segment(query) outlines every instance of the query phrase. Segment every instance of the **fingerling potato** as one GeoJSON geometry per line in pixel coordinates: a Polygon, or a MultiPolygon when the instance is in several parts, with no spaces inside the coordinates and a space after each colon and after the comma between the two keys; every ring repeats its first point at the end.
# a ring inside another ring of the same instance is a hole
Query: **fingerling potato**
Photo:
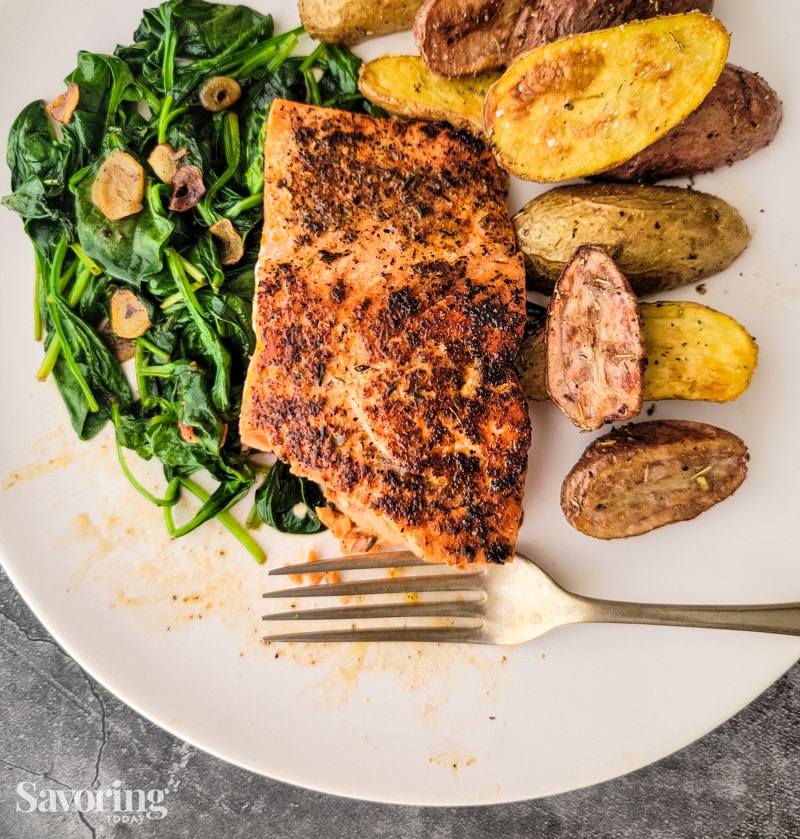
{"type": "Polygon", "coordinates": [[[679,15],[659,17],[565,38],[528,52],[513,63],[487,93],[483,117],[486,132],[500,165],[521,179],[542,182],[558,182],[603,172],[629,159],[686,118],[702,102],[718,78],[728,55],[730,35],[718,20],[697,11],[679,15]]]}
{"type": "MultiPolygon", "coordinates": [[[[676,399],[720,403],[735,400],[749,388],[758,360],[758,344],[745,328],[732,317],[701,304],[685,301],[640,302],[640,313],[645,349],[646,363],[642,380],[643,401],[676,399]]],[[[546,361],[545,342],[545,308],[529,303],[528,321],[522,346],[515,363],[526,398],[533,401],[549,401],[545,378],[546,361]]]]}
{"type": "Polygon", "coordinates": [[[598,247],[581,246],[565,267],[555,287],[547,309],[545,328],[546,369],[545,377],[547,390],[552,400],[573,424],[585,431],[596,430],[607,422],[630,419],[640,412],[642,405],[642,375],[645,362],[645,347],[642,333],[638,301],[627,280],[606,251],[598,247]]]}
{"type": "Polygon", "coordinates": [[[417,12],[413,27],[416,44],[427,66],[437,74],[450,78],[463,78],[504,68],[523,53],[569,35],[607,28],[634,20],[698,10],[710,14],[714,0],[618,0],[612,3],[600,0],[566,3],[559,0],[425,0],[417,12]]]}
{"type": "Polygon", "coordinates": [[[325,43],[343,44],[352,46],[370,38],[410,29],[422,0],[298,0],[299,19],[309,35],[325,43]]]}
{"type": "Polygon", "coordinates": [[[656,420],[629,424],[614,430],[591,443],[562,483],[561,506],[567,521],[580,532],[599,539],[616,539],[640,535],[666,525],[695,518],[735,492],[746,477],[749,454],[744,442],[731,432],[705,423],[677,420],[656,420]]]}
{"type": "Polygon", "coordinates": [[[725,269],[745,250],[751,239],[751,232],[738,210],[718,197],[696,190],[672,186],[584,183],[555,187],[533,198],[513,218],[520,248],[525,257],[528,287],[549,295],[565,264],[580,245],[596,245],[608,250],[638,296],[663,292],[682,285],[698,282],[725,269]]]}
{"type": "Polygon", "coordinates": [[[359,90],[368,99],[394,115],[420,119],[445,121],[460,129],[467,130],[479,136],[484,136],[482,112],[486,94],[493,83],[499,78],[499,73],[488,73],[473,78],[457,79],[445,79],[433,73],[419,56],[400,55],[394,56],[389,55],[362,64],[359,73],[359,90]]]}

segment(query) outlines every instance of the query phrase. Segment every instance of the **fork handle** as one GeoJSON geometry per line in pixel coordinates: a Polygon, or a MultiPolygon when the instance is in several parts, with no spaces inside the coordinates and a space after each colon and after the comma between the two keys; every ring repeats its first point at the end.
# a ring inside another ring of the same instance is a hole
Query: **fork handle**
{"type": "Polygon", "coordinates": [[[678,626],[760,632],[790,635],[800,635],[800,602],[791,602],[755,605],[685,605],[653,604],[607,600],[575,596],[580,605],[575,616],[577,622],[623,623],[678,626]]]}

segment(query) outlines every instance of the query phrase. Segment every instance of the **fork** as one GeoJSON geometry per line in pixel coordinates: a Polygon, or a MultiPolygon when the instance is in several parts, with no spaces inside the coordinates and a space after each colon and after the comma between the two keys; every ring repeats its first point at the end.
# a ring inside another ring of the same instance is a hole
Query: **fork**
{"type": "Polygon", "coordinates": [[[468,571],[448,571],[446,566],[433,565],[405,550],[362,554],[281,567],[269,572],[279,575],[395,569],[394,574],[311,586],[298,586],[265,593],[264,598],[358,598],[359,602],[309,608],[296,608],[263,616],[266,621],[289,621],[308,625],[309,621],[336,621],[337,627],[284,631],[266,635],[264,640],[313,642],[368,641],[453,642],[510,645],[531,641],[558,627],[575,623],[630,623],[725,629],[800,635],[800,602],[748,605],[674,605],[629,602],[590,598],[567,591],[528,558],[518,553],[510,564],[481,566],[468,571]],[[403,595],[403,599],[390,602],[363,602],[371,595],[403,595]],[[424,569],[424,573],[406,573],[406,569],[424,569]]]}

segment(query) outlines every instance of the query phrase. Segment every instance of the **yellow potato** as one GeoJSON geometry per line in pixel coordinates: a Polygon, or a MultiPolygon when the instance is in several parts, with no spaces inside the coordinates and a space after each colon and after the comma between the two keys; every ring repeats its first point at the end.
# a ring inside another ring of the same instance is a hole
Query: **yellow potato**
{"type": "Polygon", "coordinates": [[[499,73],[489,73],[472,78],[458,79],[446,79],[431,72],[420,56],[385,56],[363,64],[359,76],[359,89],[366,98],[393,114],[410,118],[445,121],[457,128],[468,130],[477,135],[483,136],[483,120],[482,115],[485,98],[490,87],[499,77],[499,73]]]}
{"type": "Polygon", "coordinates": [[[500,164],[519,178],[540,182],[556,182],[596,174],[622,163],[655,141],[696,109],[714,85],[725,65],[731,36],[718,20],[698,11],[683,14],[659,17],[565,38],[531,51],[515,61],[489,90],[484,109],[484,126],[500,164]]]}
{"type": "Polygon", "coordinates": [[[372,37],[410,29],[422,0],[299,0],[298,6],[301,23],[311,36],[326,43],[353,45],[372,37]]]}

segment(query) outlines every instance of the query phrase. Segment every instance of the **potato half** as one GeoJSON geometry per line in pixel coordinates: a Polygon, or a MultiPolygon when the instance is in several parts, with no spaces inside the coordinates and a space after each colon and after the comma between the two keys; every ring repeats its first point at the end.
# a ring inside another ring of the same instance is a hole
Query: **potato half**
{"type": "Polygon", "coordinates": [[[419,56],[398,55],[381,57],[361,65],[359,76],[359,90],[365,97],[394,115],[412,118],[446,121],[457,128],[467,130],[479,136],[484,134],[482,113],[486,96],[490,87],[499,77],[500,73],[488,73],[472,78],[448,80],[433,73],[419,56]]]}
{"type": "Polygon", "coordinates": [[[369,38],[410,29],[422,0],[298,0],[299,19],[309,35],[326,43],[355,45],[369,38]]]}
{"type": "Polygon", "coordinates": [[[752,235],[738,210],[720,198],[697,190],[671,186],[590,183],[565,185],[548,190],[529,201],[513,218],[520,248],[525,257],[528,287],[548,295],[577,247],[585,244],[601,246],[609,252],[638,295],[653,294],[702,280],[725,269],[746,249],[752,235]]]}
{"type": "Polygon", "coordinates": [[[661,17],[569,37],[530,51],[513,63],[489,91],[484,108],[484,125],[500,165],[519,178],[539,182],[556,182],[599,173],[632,157],[682,121],[703,101],[724,68],[731,36],[718,20],[698,11],[661,17]]]}
{"type": "Polygon", "coordinates": [[[639,535],[665,525],[692,519],[731,495],[746,478],[749,455],[744,442],[731,432],[705,423],[674,420],[658,420],[631,424],[615,430],[590,444],[563,482],[561,493],[562,511],[571,525],[585,534],[602,539],[615,539],[639,535]]]}

